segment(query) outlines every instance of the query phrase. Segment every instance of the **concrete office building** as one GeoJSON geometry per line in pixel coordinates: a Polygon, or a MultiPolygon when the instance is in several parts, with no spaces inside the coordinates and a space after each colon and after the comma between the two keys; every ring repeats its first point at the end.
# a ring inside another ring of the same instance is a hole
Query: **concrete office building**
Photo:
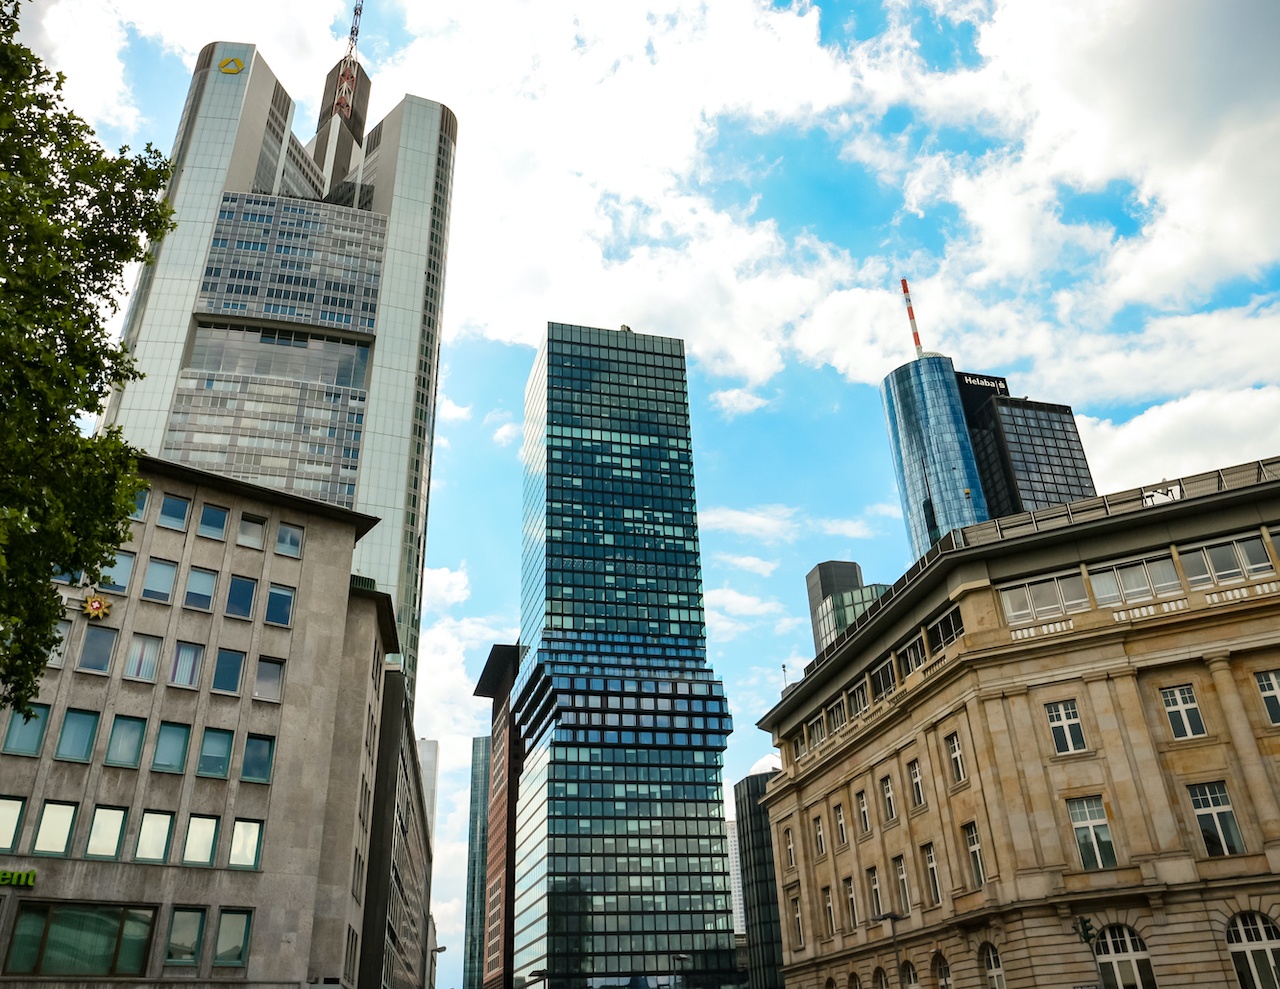
{"type": "Polygon", "coordinates": [[[761,804],[768,782],[780,768],[776,757],[767,756],[754,765],[750,773],[733,787],[739,835],[739,852],[742,877],[749,989],[783,989],[781,928],[778,901],[777,877],[768,812],[761,804]]]}
{"type": "MultiPolygon", "coordinates": [[[[162,986],[235,980],[273,988],[315,982],[354,987],[363,958],[383,959],[383,932],[368,926],[388,892],[367,865],[376,856],[379,830],[396,819],[374,796],[384,777],[382,749],[391,731],[386,696],[404,696],[404,673],[384,660],[398,651],[393,601],[370,581],[350,577],[356,547],[378,521],[361,513],[145,457],[140,467],[151,488],[139,502],[131,535],[95,589],[63,581],[62,648],[50,658],[34,701],[35,719],[0,714],[0,875],[35,873],[29,888],[0,887],[0,983],[70,986],[120,981],[162,986]]],[[[424,816],[403,819],[402,850],[421,858],[424,816]]]]}
{"type": "MultiPolygon", "coordinates": [[[[637,985],[721,986],[736,981],[721,774],[722,756],[731,724],[721,685],[707,664],[684,351],[677,339],[551,323],[527,385],[523,458],[525,479],[522,614],[517,675],[509,690],[510,710],[519,728],[523,765],[515,796],[514,900],[497,927],[512,930],[513,985],[544,979],[549,989],[637,985]]],[[[495,726],[492,792],[498,791],[499,737],[495,726]]],[[[490,854],[495,852],[496,827],[491,799],[490,854]]]]}
{"type": "Polygon", "coordinates": [[[483,736],[472,739],[468,840],[463,973],[463,989],[482,989],[483,973],[488,821],[491,751],[490,736],[483,736]]]}
{"type": "Polygon", "coordinates": [[[791,989],[827,987],[1089,985],[1141,987],[1271,986],[1280,952],[1280,616],[1280,459],[1272,459],[986,522],[951,533],[921,559],[836,647],[813,662],[761,722],[781,750],[785,767],[766,792],[782,904],[784,975],[791,989]]]}
{"type": "Polygon", "coordinates": [[[816,654],[820,653],[851,625],[867,608],[890,587],[885,584],[864,584],[860,564],[848,561],[826,561],[815,566],[806,577],[807,594],[816,654]]]}
{"type": "Polygon", "coordinates": [[[726,830],[733,924],[735,934],[745,934],[745,918],[743,902],[742,873],[736,820],[726,820],[726,830]]]}
{"type": "Polygon", "coordinates": [[[172,155],[173,175],[166,193],[178,226],[151,249],[155,263],[144,269],[132,296],[122,337],[144,376],[111,397],[104,421],[121,427],[126,439],[148,453],[370,514],[383,522],[356,550],[355,570],[393,596],[412,704],[415,677],[452,175],[457,122],[448,107],[409,95],[366,132],[368,81],[358,65],[350,116],[334,112],[334,89],[340,64],[329,76],[318,135],[305,148],[293,134],[296,106],[253,45],[217,41],[200,51],[172,155]]]}

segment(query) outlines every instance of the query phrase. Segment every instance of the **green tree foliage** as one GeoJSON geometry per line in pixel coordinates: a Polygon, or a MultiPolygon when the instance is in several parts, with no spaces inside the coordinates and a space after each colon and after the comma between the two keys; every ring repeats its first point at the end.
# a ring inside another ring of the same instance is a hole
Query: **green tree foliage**
{"type": "Polygon", "coordinates": [[[128,533],[128,518],[139,486],[134,451],[114,432],[85,437],[76,425],[79,414],[100,412],[109,390],[138,376],[128,356],[108,335],[105,324],[116,308],[125,264],[146,259],[146,238],[159,239],[170,227],[170,210],[161,197],[170,171],[163,157],[150,146],[139,155],[106,153],[87,124],[66,108],[58,77],[17,40],[19,5],[15,0],[0,0],[0,707],[28,711],[63,614],[61,598],[49,580],[55,569],[95,579],[128,533]]]}

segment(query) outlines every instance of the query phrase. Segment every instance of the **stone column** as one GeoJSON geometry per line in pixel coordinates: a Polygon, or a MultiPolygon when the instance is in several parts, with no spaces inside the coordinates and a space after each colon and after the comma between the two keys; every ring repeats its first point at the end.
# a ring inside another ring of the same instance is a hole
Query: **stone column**
{"type": "MultiPolygon", "coordinates": [[[[1239,694],[1237,684],[1232,674],[1228,653],[1224,652],[1205,657],[1217,691],[1233,747],[1243,771],[1249,796],[1262,829],[1265,845],[1280,844],[1280,808],[1258,748],[1257,741],[1250,727],[1251,723],[1239,694]]],[[[1280,861],[1280,847],[1274,856],[1280,861]]],[[[1273,870],[1277,867],[1278,862],[1272,862],[1273,870]]]]}

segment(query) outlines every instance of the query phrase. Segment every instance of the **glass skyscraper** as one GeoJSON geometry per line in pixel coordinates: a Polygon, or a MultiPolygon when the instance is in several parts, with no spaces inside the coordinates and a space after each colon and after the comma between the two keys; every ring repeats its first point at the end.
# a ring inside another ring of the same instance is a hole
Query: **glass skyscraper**
{"type": "Polygon", "coordinates": [[[951,358],[938,354],[928,353],[894,370],[885,378],[881,389],[900,498],[913,552],[919,558],[948,531],[987,520],[988,512],[951,358]]]}
{"type": "Polygon", "coordinates": [[[253,45],[218,41],[199,54],[172,155],[173,173],[166,194],[175,211],[176,228],[152,247],[154,263],[143,270],[131,300],[122,338],[145,377],[111,396],[105,421],[122,427],[125,439],[153,455],[363,512],[383,520],[358,547],[354,568],[393,596],[412,702],[420,618],[421,584],[438,373],[442,302],[457,121],[442,104],[409,95],[365,132],[369,82],[358,65],[351,115],[334,111],[337,67],[329,76],[317,134],[306,146],[292,133],[297,107],[253,45]]]}
{"type": "Polygon", "coordinates": [[[511,695],[526,754],[519,786],[515,849],[514,984],[545,982],[549,989],[593,987],[721,986],[734,982],[734,949],[721,776],[723,752],[731,726],[722,686],[707,664],[684,351],[678,339],[552,323],[526,389],[520,667],[511,695]]]}
{"type": "Polygon", "coordinates": [[[491,743],[490,736],[472,738],[468,841],[467,876],[465,911],[463,978],[463,989],[481,989],[484,979],[484,950],[486,891],[486,871],[488,852],[488,811],[490,795],[491,743]]]}

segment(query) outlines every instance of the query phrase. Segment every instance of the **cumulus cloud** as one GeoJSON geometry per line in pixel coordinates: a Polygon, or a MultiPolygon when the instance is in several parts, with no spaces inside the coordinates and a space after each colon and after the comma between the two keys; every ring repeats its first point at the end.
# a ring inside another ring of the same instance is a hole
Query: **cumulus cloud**
{"type": "Polygon", "coordinates": [[[815,524],[820,531],[825,534],[861,539],[870,538],[877,534],[874,530],[865,520],[843,519],[819,519],[815,524]]]}
{"type": "Polygon", "coordinates": [[[766,505],[747,510],[713,507],[699,510],[698,519],[700,529],[726,531],[760,540],[767,543],[791,540],[795,538],[800,528],[795,519],[797,508],[781,505],[766,505]]]}
{"type": "Polygon", "coordinates": [[[782,610],[782,605],[776,601],[768,600],[752,595],[742,593],[727,587],[707,589],[705,593],[705,601],[708,607],[722,610],[734,616],[758,616],[776,613],[782,610]]]}
{"type": "Polygon", "coordinates": [[[769,400],[753,393],[749,390],[739,388],[713,392],[710,396],[712,403],[728,418],[755,411],[769,404],[769,400]]]}
{"type": "Polygon", "coordinates": [[[465,560],[457,571],[446,567],[424,569],[422,606],[424,611],[441,611],[467,600],[471,595],[465,560]]]}
{"type": "Polygon", "coordinates": [[[779,560],[765,560],[755,556],[745,555],[735,555],[717,551],[712,558],[717,562],[735,568],[758,574],[764,577],[769,577],[780,564],[779,560]]]}
{"type": "Polygon", "coordinates": [[[452,422],[469,420],[472,416],[472,407],[460,405],[451,400],[448,396],[440,395],[437,402],[437,416],[441,421],[452,422]]]}
{"type": "Polygon", "coordinates": [[[497,428],[494,432],[492,437],[494,442],[501,446],[508,446],[520,438],[522,430],[521,424],[513,423],[505,423],[497,428]]]}

